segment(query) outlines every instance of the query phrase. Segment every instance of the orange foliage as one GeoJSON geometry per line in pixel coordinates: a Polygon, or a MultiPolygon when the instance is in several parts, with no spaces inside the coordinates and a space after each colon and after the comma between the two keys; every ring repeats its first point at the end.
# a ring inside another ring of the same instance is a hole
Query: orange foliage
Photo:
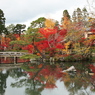
{"type": "Polygon", "coordinates": [[[40,53],[37,53],[38,56],[40,56],[40,53]]]}
{"type": "Polygon", "coordinates": [[[44,64],[40,64],[39,63],[38,68],[41,68],[43,65],[44,64]]]}

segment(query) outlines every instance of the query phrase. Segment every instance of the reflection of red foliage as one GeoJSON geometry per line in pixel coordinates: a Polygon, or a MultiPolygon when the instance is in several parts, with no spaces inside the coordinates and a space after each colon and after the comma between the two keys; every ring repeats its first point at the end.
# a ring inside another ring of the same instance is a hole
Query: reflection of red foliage
{"type": "Polygon", "coordinates": [[[30,80],[34,74],[33,72],[27,72],[29,76],[30,80]]]}
{"type": "MultiPolygon", "coordinates": [[[[63,73],[61,73],[62,69],[58,66],[54,66],[46,65],[46,67],[42,69],[39,73],[35,78],[35,80],[40,82],[45,85],[43,86],[46,88],[54,89],[52,88],[58,87],[55,85],[56,81],[56,80],[60,79],[63,75],[63,73]]],[[[36,73],[35,70],[40,68],[44,65],[42,64],[37,65],[39,66],[31,66],[31,68],[29,64],[29,68],[34,69],[36,69],[32,72],[33,71],[29,72],[25,72],[29,75],[29,78],[33,78],[34,77],[36,73]]]]}
{"type": "Polygon", "coordinates": [[[91,77],[91,82],[95,87],[95,66],[91,64],[90,67],[91,71],[94,73],[91,77]]]}
{"type": "Polygon", "coordinates": [[[90,67],[91,70],[94,74],[95,76],[95,66],[91,64],[90,67]]]}
{"type": "Polygon", "coordinates": [[[43,65],[44,64],[40,64],[39,63],[38,68],[41,68],[43,65]]]}

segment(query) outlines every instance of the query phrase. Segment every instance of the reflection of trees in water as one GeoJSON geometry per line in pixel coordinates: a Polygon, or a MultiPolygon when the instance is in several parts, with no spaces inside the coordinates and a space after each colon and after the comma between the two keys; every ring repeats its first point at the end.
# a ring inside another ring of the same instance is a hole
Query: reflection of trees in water
{"type": "Polygon", "coordinates": [[[89,85],[90,85],[90,80],[88,75],[88,77],[82,76],[80,75],[82,74],[78,74],[73,77],[67,74],[65,77],[63,77],[64,84],[67,89],[70,93],[70,95],[76,95],[80,92],[82,94],[79,94],[80,95],[86,95],[84,94],[83,93],[86,93],[86,94],[89,95],[89,94],[87,94],[87,93],[87,91],[86,91],[89,85]],[[83,91],[84,91],[85,92],[83,92],[83,91]]]}
{"type": "MultiPolygon", "coordinates": [[[[26,76],[25,78],[21,79],[17,82],[12,84],[12,87],[19,87],[26,86],[26,87],[25,91],[26,95],[41,95],[41,91],[45,89],[43,88],[46,87],[44,83],[41,82],[48,82],[48,86],[49,88],[52,83],[54,84],[56,83],[54,79],[58,80],[61,77],[61,81],[63,81],[65,86],[70,93],[69,95],[89,95],[88,91],[87,93],[87,88],[90,87],[91,83],[91,76],[88,76],[90,75],[85,73],[87,70],[89,73],[90,69],[88,68],[89,64],[79,63],[80,64],[75,63],[77,64],[66,64],[62,63],[64,64],[64,68],[67,68],[71,66],[71,65],[76,66],[74,67],[78,70],[77,71],[76,73],[72,72],[70,72],[66,73],[61,76],[58,72],[63,69],[58,67],[63,67],[58,65],[60,64],[56,64],[49,66],[51,65],[46,66],[44,65],[40,66],[42,65],[30,64],[24,64],[23,68],[27,73],[25,74],[30,74],[30,76],[26,76]],[[50,71],[50,76],[49,73],[45,73],[47,72],[46,70],[50,71]],[[41,72],[44,70],[46,72],[41,72]],[[34,80],[38,78],[39,78],[38,80],[34,80]],[[56,68],[57,66],[58,68],[56,68]]],[[[18,78],[24,74],[20,73],[22,74],[18,74],[20,70],[21,71],[23,70],[21,69],[17,69],[18,72],[14,71],[12,72],[14,73],[10,74],[13,78],[18,78]]]]}
{"type": "Polygon", "coordinates": [[[43,85],[44,84],[42,84],[38,81],[34,81],[34,79],[31,80],[31,79],[27,81],[28,86],[27,84],[26,88],[27,87],[25,91],[26,93],[26,95],[42,95],[40,93],[43,89],[44,88],[43,85]]]}
{"type": "Polygon", "coordinates": [[[11,69],[9,70],[10,74],[9,72],[10,77],[14,78],[14,79],[22,77],[22,76],[26,76],[26,75],[22,69],[20,68],[13,68],[15,69],[11,69]]]}
{"type": "Polygon", "coordinates": [[[0,71],[0,95],[4,95],[6,88],[7,88],[6,81],[9,75],[11,75],[9,76],[15,79],[17,79],[23,76],[26,76],[26,74],[22,72],[24,71],[20,68],[16,68],[12,69],[4,70],[0,71]]]}
{"type": "Polygon", "coordinates": [[[6,87],[7,88],[6,84],[6,80],[9,74],[9,72],[7,71],[3,72],[2,70],[0,73],[0,95],[4,95],[5,91],[6,87]]]}
{"type": "MultiPolygon", "coordinates": [[[[45,85],[41,84],[42,83],[36,80],[35,79],[35,78],[43,67],[40,69],[36,70],[36,73],[35,74],[31,79],[28,77],[21,79],[17,82],[11,84],[12,87],[21,87],[25,86],[26,87],[25,91],[26,95],[42,95],[40,93],[43,89],[44,87],[43,86],[45,85]]],[[[27,70],[28,70],[29,73],[31,70],[30,68],[29,70],[27,63],[23,68],[27,70]]]]}
{"type": "Polygon", "coordinates": [[[45,65],[39,64],[41,65],[31,64],[25,64],[27,65],[24,64],[23,68],[29,76],[30,77],[28,77],[24,79],[19,79],[21,80],[17,82],[12,84],[13,87],[20,87],[24,85],[26,86],[26,87],[25,91],[26,95],[33,95],[31,94],[36,95],[41,95],[41,91],[45,88],[43,87],[50,88],[54,88],[55,86],[55,80],[59,79],[60,77],[60,75],[56,75],[59,73],[60,69],[61,68],[57,68],[59,67],[55,65],[50,66],[50,65],[43,64],[45,65]]]}
{"type": "MultiPolygon", "coordinates": [[[[92,76],[88,74],[91,72],[91,71],[89,67],[90,64],[86,64],[88,63],[84,64],[86,63],[81,63],[77,64],[71,64],[74,65],[77,70],[76,74],[75,72],[70,72],[65,75],[62,79],[66,88],[70,93],[69,95],[90,95],[90,92],[87,91],[87,89],[89,86],[91,91],[91,87],[94,87],[95,90],[95,86],[92,85],[92,81],[91,80],[92,76]],[[86,73],[87,72],[89,73],[86,73]]],[[[68,64],[65,65],[68,67],[68,64]]],[[[70,63],[69,66],[71,66],[70,63]]]]}
{"type": "MultiPolygon", "coordinates": [[[[40,92],[43,91],[39,88],[43,86],[43,84],[42,84],[38,81],[34,81],[34,79],[22,79],[19,81],[11,84],[12,87],[17,87],[17,88],[25,86],[26,87],[25,91],[26,95],[41,95],[40,92]]],[[[43,89],[43,88],[42,87],[42,89],[43,89]]]]}

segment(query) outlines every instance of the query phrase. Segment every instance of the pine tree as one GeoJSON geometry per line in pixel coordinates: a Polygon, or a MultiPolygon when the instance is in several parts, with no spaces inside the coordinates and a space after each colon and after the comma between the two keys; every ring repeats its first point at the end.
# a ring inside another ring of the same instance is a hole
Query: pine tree
{"type": "Polygon", "coordinates": [[[0,34],[5,33],[3,34],[8,34],[8,32],[6,28],[5,27],[5,19],[3,11],[0,9],[0,34]]]}
{"type": "Polygon", "coordinates": [[[74,22],[78,22],[76,20],[77,16],[76,15],[76,11],[74,11],[72,15],[72,21],[74,22]]]}
{"type": "Polygon", "coordinates": [[[82,20],[82,12],[80,8],[77,8],[77,12],[76,10],[77,16],[77,22],[81,22],[82,20]]]}

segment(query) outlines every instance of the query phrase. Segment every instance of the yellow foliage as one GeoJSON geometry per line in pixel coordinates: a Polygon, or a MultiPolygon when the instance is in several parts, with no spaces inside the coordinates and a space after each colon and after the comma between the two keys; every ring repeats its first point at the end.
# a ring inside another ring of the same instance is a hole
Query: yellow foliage
{"type": "Polygon", "coordinates": [[[75,50],[80,48],[80,43],[76,43],[75,42],[74,47],[75,50]]]}
{"type": "Polygon", "coordinates": [[[71,52],[69,48],[69,47],[71,43],[71,41],[68,41],[68,42],[64,44],[65,48],[66,49],[61,50],[64,52],[62,53],[70,54],[71,52]]]}
{"type": "Polygon", "coordinates": [[[45,23],[45,27],[48,28],[54,28],[55,24],[55,22],[51,19],[46,19],[45,23]]]}
{"type": "Polygon", "coordinates": [[[70,18],[69,20],[68,17],[64,17],[64,19],[62,25],[64,29],[68,29],[70,24],[71,24],[70,18]]]}
{"type": "Polygon", "coordinates": [[[91,35],[90,37],[89,35],[89,39],[93,40],[94,38],[95,40],[95,35],[91,35]]]}
{"type": "Polygon", "coordinates": [[[87,21],[91,22],[95,21],[95,18],[89,17],[88,18],[89,20],[87,21]]]}
{"type": "Polygon", "coordinates": [[[73,51],[77,53],[78,54],[84,54],[89,53],[90,49],[90,47],[82,47],[81,48],[80,43],[76,43],[75,42],[73,51]]]}

